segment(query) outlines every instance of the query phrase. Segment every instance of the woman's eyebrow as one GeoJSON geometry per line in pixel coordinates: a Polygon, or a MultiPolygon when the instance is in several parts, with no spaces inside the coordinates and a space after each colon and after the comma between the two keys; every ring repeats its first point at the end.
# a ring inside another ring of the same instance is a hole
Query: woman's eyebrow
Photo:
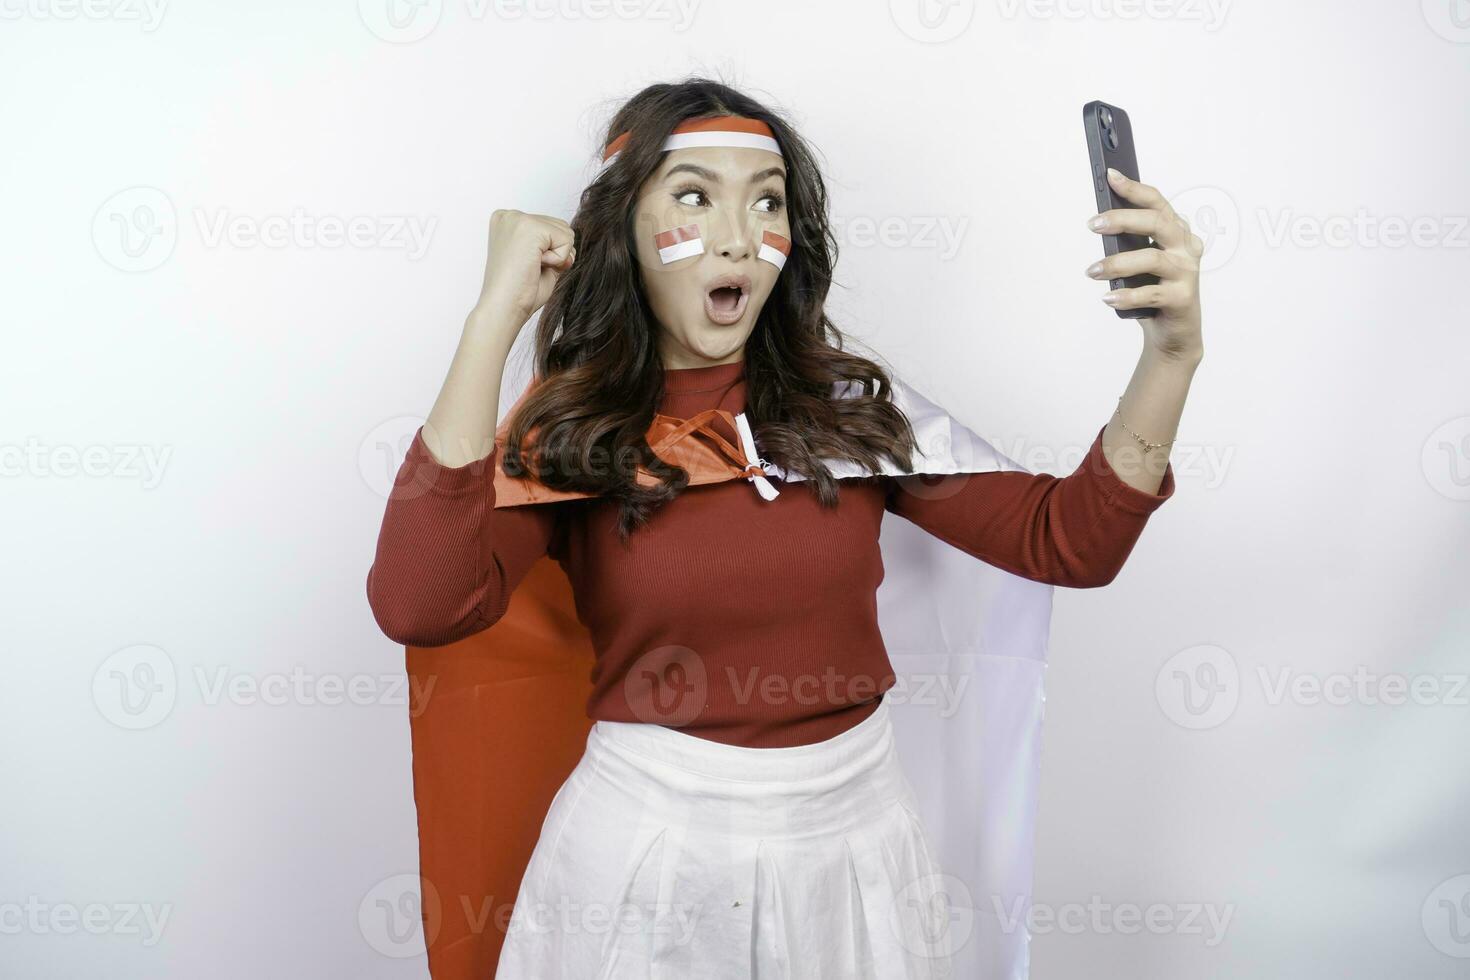
{"type": "MultiPolygon", "coordinates": [[[[680,163],[670,168],[665,174],[665,180],[680,172],[690,172],[714,184],[722,184],[722,179],[719,174],[704,167],[690,163],[680,163]]],[[[785,170],[779,166],[774,166],[753,174],[749,179],[749,183],[755,183],[772,176],[778,177],[784,180],[787,176],[785,170]]]]}

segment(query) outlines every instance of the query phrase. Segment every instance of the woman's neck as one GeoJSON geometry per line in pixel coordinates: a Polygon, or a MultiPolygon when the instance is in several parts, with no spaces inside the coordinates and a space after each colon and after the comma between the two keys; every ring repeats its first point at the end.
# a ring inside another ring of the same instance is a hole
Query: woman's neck
{"type": "Polygon", "coordinates": [[[665,391],[683,393],[728,387],[743,375],[746,364],[743,359],[733,361],[692,367],[672,368],[664,368],[664,379],[665,391]]]}

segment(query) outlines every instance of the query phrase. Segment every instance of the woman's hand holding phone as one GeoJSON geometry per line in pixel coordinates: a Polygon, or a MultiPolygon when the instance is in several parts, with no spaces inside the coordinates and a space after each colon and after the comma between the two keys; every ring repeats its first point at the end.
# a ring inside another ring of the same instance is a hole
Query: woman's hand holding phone
{"type": "Polygon", "coordinates": [[[1139,319],[1148,343],[1160,353],[1173,358],[1195,357],[1202,353],[1201,320],[1199,292],[1199,267],[1204,248],[1202,240],[1192,232],[1186,219],[1176,213],[1162,193],[1150,185],[1130,178],[1109,167],[1106,178],[1113,191],[1135,207],[1106,210],[1088,220],[1088,228],[1101,235],[1131,233],[1152,239],[1156,247],[1140,248],[1109,255],[1087,268],[1088,277],[1101,280],[1119,279],[1142,274],[1152,274],[1160,280],[1155,284],[1111,290],[1101,299],[1116,310],[1155,308],[1157,314],[1139,319]]]}

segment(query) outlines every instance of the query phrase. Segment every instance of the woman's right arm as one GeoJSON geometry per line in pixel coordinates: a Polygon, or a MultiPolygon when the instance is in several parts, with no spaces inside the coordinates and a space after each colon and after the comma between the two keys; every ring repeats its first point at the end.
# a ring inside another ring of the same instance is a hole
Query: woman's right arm
{"type": "Polygon", "coordinates": [[[499,210],[491,217],[486,269],[481,296],[468,317],[454,358],[429,418],[415,434],[390,495],[367,582],[368,601],[379,627],[389,638],[409,646],[440,646],[485,629],[501,617],[513,590],[535,561],[546,553],[554,527],[555,505],[532,505],[496,510],[494,504],[495,436],[501,380],[507,356],[521,327],[545,302],[558,277],[576,258],[572,229],[559,218],[499,210]]]}

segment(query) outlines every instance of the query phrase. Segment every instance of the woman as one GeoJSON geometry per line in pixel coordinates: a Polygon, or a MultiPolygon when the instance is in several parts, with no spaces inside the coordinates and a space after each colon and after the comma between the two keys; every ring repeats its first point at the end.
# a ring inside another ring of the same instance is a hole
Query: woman
{"type": "Polygon", "coordinates": [[[492,217],[486,277],[441,393],[402,465],[437,491],[390,500],[367,590],[385,634],[411,646],[443,646],[493,626],[531,565],[550,554],[565,570],[596,651],[587,750],[554,799],[520,887],[498,977],[910,977],[947,975],[925,904],[899,898],[907,884],[939,871],[893,748],[884,693],[895,681],[874,613],[880,520],[891,511],[969,554],[1027,578],[1072,587],[1101,587],[1116,575],[1151,512],[1173,493],[1167,454],[1202,347],[1196,283],[1200,243],[1152,187],[1118,178],[1114,186],[1140,209],[1110,213],[1092,230],[1146,233],[1163,247],[1115,255],[1087,269],[1098,280],[1153,272],[1160,284],[1105,297],[1116,308],[1154,307],[1138,368],[1081,467],[1067,478],[1011,472],[980,473],[946,494],[910,493],[883,469],[908,472],[915,437],[881,366],[846,350],[823,310],[835,258],[823,183],[806,144],[781,116],[727,86],[700,79],[646,88],[620,109],[609,128],[604,168],[584,192],[574,221],[501,210],[492,217]],[[699,482],[649,442],[679,420],[697,421],[674,429],[746,449],[745,478],[699,482]],[[519,329],[544,304],[536,338],[536,379],[503,425],[496,415],[505,360],[519,329]],[[538,506],[498,508],[487,498],[514,486],[538,506]],[[632,910],[618,924],[589,925],[586,908],[632,910]],[[869,476],[838,480],[832,462],[852,463],[869,476]],[[479,480],[486,462],[497,468],[493,487],[479,480]],[[801,688],[815,697],[772,696],[801,688]]]}

